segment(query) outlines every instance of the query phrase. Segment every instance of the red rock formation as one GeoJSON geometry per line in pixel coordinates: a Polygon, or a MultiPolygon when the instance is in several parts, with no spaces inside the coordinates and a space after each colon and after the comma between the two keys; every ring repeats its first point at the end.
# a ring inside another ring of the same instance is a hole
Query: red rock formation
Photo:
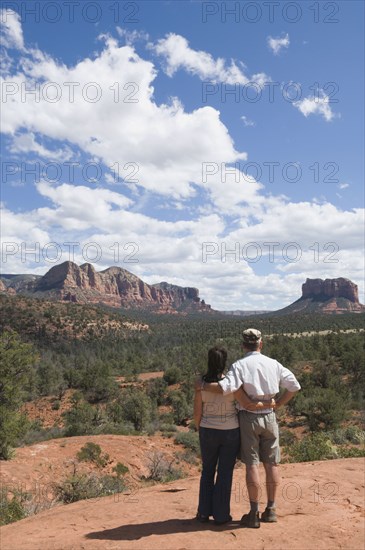
{"type": "Polygon", "coordinates": [[[323,298],[327,299],[334,298],[345,298],[355,303],[359,303],[358,292],[358,286],[349,280],[344,278],[338,278],[336,279],[328,279],[324,280],[320,279],[307,279],[305,283],[302,286],[302,298],[323,298]]]}
{"type": "Polygon", "coordinates": [[[115,307],[133,308],[138,307],[152,307],[161,312],[174,312],[178,309],[200,311],[210,311],[211,307],[200,300],[198,289],[189,287],[185,288],[163,282],[155,285],[148,285],[135,275],[124,269],[116,267],[111,267],[101,272],[97,272],[91,264],[85,264],[78,266],[72,262],[65,262],[52,268],[42,277],[38,280],[33,290],[37,293],[50,293],[59,299],[75,302],[82,302],[101,303],[115,307]]]}
{"type": "Polygon", "coordinates": [[[290,305],[274,313],[278,315],[295,313],[326,314],[361,313],[365,312],[365,306],[359,303],[358,292],[358,286],[346,278],[337,278],[335,279],[307,279],[302,286],[302,297],[290,305]]]}
{"type": "Polygon", "coordinates": [[[11,294],[13,295],[17,293],[16,292],[13,288],[7,287],[1,279],[0,280],[0,293],[11,294]]]}

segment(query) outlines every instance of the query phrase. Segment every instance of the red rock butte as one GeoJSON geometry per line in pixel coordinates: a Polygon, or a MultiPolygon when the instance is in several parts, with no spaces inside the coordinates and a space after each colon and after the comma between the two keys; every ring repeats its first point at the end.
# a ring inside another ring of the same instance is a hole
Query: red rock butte
{"type": "Polygon", "coordinates": [[[299,313],[322,314],[365,313],[365,306],[359,303],[358,290],[357,285],[348,279],[340,277],[333,279],[311,279],[307,278],[305,283],[302,286],[302,297],[290,305],[274,313],[275,314],[292,314],[299,313]]]}
{"type": "Polygon", "coordinates": [[[153,309],[162,313],[190,312],[199,311],[209,312],[212,308],[199,298],[199,289],[191,287],[182,287],[163,282],[157,284],[149,285],[132,273],[122,268],[113,266],[98,273],[89,262],[80,266],[70,261],[52,267],[44,276],[24,279],[24,283],[19,275],[14,285],[5,287],[3,283],[0,291],[11,290],[21,293],[53,299],[81,303],[91,303],[108,305],[112,307],[153,309]]]}
{"type": "Polygon", "coordinates": [[[324,299],[335,298],[345,298],[355,303],[359,303],[358,288],[356,284],[345,278],[327,279],[324,280],[320,279],[311,279],[307,278],[305,283],[302,286],[302,299],[308,298],[319,297],[324,299]]]}

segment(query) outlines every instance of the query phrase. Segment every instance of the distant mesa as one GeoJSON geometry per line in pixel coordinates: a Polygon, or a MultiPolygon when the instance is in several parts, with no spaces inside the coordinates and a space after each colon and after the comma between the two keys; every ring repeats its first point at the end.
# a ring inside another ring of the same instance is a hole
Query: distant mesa
{"type": "Polygon", "coordinates": [[[0,287],[0,292],[27,294],[37,297],[80,303],[87,303],[102,304],[113,307],[131,309],[153,309],[160,313],[208,312],[212,311],[210,306],[200,299],[198,289],[191,287],[182,287],[164,282],[152,285],[147,284],[138,277],[125,269],[114,266],[98,273],[91,264],[87,263],[79,266],[70,260],[51,268],[44,276],[22,275],[3,275],[0,287]]]}
{"type": "Polygon", "coordinates": [[[161,313],[184,314],[198,312],[216,313],[240,316],[265,315],[281,315],[301,313],[326,314],[360,313],[365,312],[365,306],[359,303],[358,286],[346,278],[324,279],[307,279],[302,286],[302,296],[292,304],[277,311],[258,310],[254,311],[235,310],[218,312],[199,297],[199,289],[192,287],[182,287],[165,282],[149,285],[132,273],[122,268],[114,266],[99,272],[88,262],[80,266],[72,262],[68,261],[53,267],[43,276],[29,274],[25,275],[2,275],[0,282],[0,293],[16,294],[16,293],[53,300],[81,303],[101,304],[117,308],[149,310],[161,313]]]}
{"type": "Polygon", "coordinates": [[[302,286],[302,297],[290,305],[273,313],[277,314],[312,313],[332,314],[355,313],[361,313],[365,312],[365,306],[359,303],[358,290],[357,285],[348,279],[342,277],[333,279],[311,279],[307,278],[305,283],[302,286]]]}
{"type": "Polygon", "coordinates": [[[228,315],[242,317],[257,315],[261,315],[266,314],[271,312],[271,310],[224,310],[219,312],[228,315]]]}

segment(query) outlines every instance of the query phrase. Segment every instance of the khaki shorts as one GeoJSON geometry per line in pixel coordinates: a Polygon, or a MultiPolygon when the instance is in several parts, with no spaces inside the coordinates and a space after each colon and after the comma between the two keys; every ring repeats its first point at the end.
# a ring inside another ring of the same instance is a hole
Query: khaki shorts
{"type": "Polygon", "coordinates": [[[258,414],[247,411],[239,411],[239,419],[241,438],[241,460],[247,465],[259,464],[259,462],[275,464],[280,463],[279,430],[276,418],[275,412],[258,414]]]}

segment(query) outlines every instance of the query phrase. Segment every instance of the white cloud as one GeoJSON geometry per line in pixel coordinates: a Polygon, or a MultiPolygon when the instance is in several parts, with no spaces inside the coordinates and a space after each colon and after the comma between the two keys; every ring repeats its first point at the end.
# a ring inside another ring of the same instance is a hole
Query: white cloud
{"type": "Polygon", "coordinates": [[[23,35],[21,24],[20,16],[17,12],[10,9],[0,9],[0,33],[3,46],[9,48],[22,49],[24,48],[23,35]]]}
{"type": "Polygon", "coordinates": [[[64,184],[57,186],[52,186],[44,181],[40,181],[36,186],[39,193],[43,196],[51,200],[56,206],[56,208],[45,207],[38,209],[36,214],[42,225],[53,225],[61,227],[68,230],[80,230],[103,226],[107,227],[111,219],[120,216],[121,209],[132,204],[132,201],[123,195],[106,189],[93,189],[81,185],[77,186],[68,184],[64,184]],[[113,206],[120,207],[113,211],[113,206]]]}
{"type": "Polygon", "coordinates": [[[130,31],[117,26],[116,28],[118,35],[124,38],[127,45],[131,45],[138,41],[146,41],[149,39],[149,35],[146,33],[142,31],[138,31],[136,30],[130,31]]]}
{"type": "MultiPolygon", "coordinates": [[[[42,144],[67,142],[70,148],[80,148],[87,158],[99,159],[109,169],[106,178],[108,184],[115,183],[111,167],[117,163],[123,176],[137,168],[136,177],[139,182],[113,186],[113,190],[83,185],[38,183],[35,190],[48,205],[23,212],[15,212],[5,209],[3,238],[18,243],[75,241],[80,243],[97,242],[102,250],[102,257],[96,262],[98,269],[114,264],[132,271],[148,282],[166,280],[185,286],[196,286],[205,300],[220,309],[261,309],[282,307],[300,296],[300,286],[308,276],[335,276],[339,273],[362,285],[359,257],[362,248],[363,210],[343,211],[328,203],[293,202],[282,196],[266,196],[262,183],[243,175],[236,163],[247,158],[246,152],[236,150],[232,139],[217,110],[209,107],[187,112],[177,98],[162,106],[155,103],[153,86],[157,73],[152,63],[139,57],[131,45],[120,47],[114,39],[104,35],[105,48],[92,58],[83,59],[70,68],[38,50],[27,50],[20,60],[20,71],[4,80],[21,86],[55,82],[63,95],[55,104],[41,96],[38,104],[30,94],[23,102],[20,92],[9,97],[3,108],[3,129],[16,152],[34,152],[47,158],[51,151],[42,144]],[[240,250],[248,242],[256,242],[264,251],[257,264],[240,257],[237,263],[231,255],[222,262],[222,242],[231,250],[238,242],[240,250]],[[338,264],[315,262],[310,247],[318,241],[323,255],[325,244],[335,240],[340,251],[338,264]],[[294,240],[303,249],[303,258],[295,264],[283,260],[283,247],[294,240]],[[102,91],[100,101],[87,102],[81,92],[92,80],[102,91]],[[170,204],[169,221],[154,218],[147,207],[151,204],[156,212],[160,203],[170,204]],[[202,261],[202,242],[217,242],[218,252],[206,262],[202,261]],[[279,259],[271,266],[265,242],[279,242],[279,259]],[[127,243],[136,243],[138,263],[124,263],[131,250],[127,243]],[[69,90],[63,82],[78,82],[73,103],[69,98],[69,90]],[[118,101],[110,88],[117,81],[121,83],[118,101]],[[195,193],[200,199],[189,212],[180,209],[193,203],[195,193]],[[203,177],[203,163],[210,163],[210,173],[203,177]],[[133,200],[116,191],[127,188],[133,200]],[[120,257],[115,259],[115,243],[120,243],[120,257]],[[137,103],[127,103],[132,94],[137,103]],[[173,203],[178,205],[178,213],[172,211],[173,203]]],[[[205,76],[204,62],[208,64],[211,75],[223,82],[235,77],[232,66],[196,51],[184,68],[205,76]]],[[[25,263],[8,263],[10,272],[46,272],[52,265],[35,265],[30,256],[25,263]]],[[[87,259],[79,251],[74,260],[81,264],[87,259]]],[[[171,67],[179,67],[178,58],[171,67]]],[[[247,78],[238,66],[242,78],[247,78]]]]}
{"type": "Polygon", "coordinates": [[[253,241],[275,241],[284,242],[295,241],[301,245],[314,243],[320,238],[326,242],[335,241],[341,249],[354,249],[362,246],[363,238],[362,226],[364,219],[364,209],[355,209],[351,211],[340,210],[330,203],[320,204],[315,204],[308,202],[293,202],[275,199],[271,201],[265,201],[262,206],[261,213],[257,214],[258,223],[247,226],[246,222],[241,228],[232,233],[231,237],[241,241],[245,238],[246,242],[253,241]]]}
{"type": "MultiPolygon", "coordinates": [[[[70,68],[57,62],[49,56],[34,49],[20,61],[24,71],[5,77],[3,90],[7,85],[16,87],[17,92],[9,96],[3,110],[2,130],[11,137],[22,131],[75,145],[89,155],[97,157],[108,167],[119,167],[120,177],[138,180],[133,184],[141,188],[177,199],[193,196],[195,192],[194,184],[201,186],[203,162],[233,163],[246,158],[246,153],[237,151],[226,127],[221,121],[219,111],[208,106],[187,113],[178,100],[172,100],[170,104],[157,105],[154,100],[152,84],[157,74],[151,63],[140,58],[131,46],[119,47],[115,40],[105,37],[106,45],[103,51],[93,59],[86,58],[70,68]],[[22,97],[22,88],[34,86],[38,93],[38,103],[33,93],[22,97]],[[49,100],[55,93],[59,93],[59,101],[49,100]],[[75,83],[73,94],[67,83],[75,83]],[[92,101],[97,91],[100,97],[98,101],[92,101]],[[52,83],[52,90],[43,87],[48,83],[52,83]],[[122,83],[116,75],[123,75],[122,83]],[[114,86],[119,81],[119,90],[114,86]]],[[[241,189],[237,189],[234,202],[238,203],[245,197],[241,189]]],[[[14,148],[19,148],[19,138],[15,138],[14,148]]],[[[35,143],[28,143],[28,147],[39,148],[35,143]]]]}
{"type": "Polygon", "coordinates": [[[318,97],[312,96],[307,97],[292,104],[306,117],[312,114],[319,114],[328,122],[337,116],[340,116],[333,113],[330,105],[329,98],[321,89],[318,97]]]}
{"type": "Polygon", "coordinates": [[[347,183],[340,183],[338,186],[339,189],[345,189],[349,187],[351,185],[347,183]]]}
{"type": "MultiPolygon", "coordinates": [[[[6,240],[17,239],[29,243],[33,241],[62,243],[70,241],[81,243],[74,259],[79,265],[88,259],[81,254],[82,247],[92,242],[97,244],[102,252],[97,268],[118,265],[131,271],[150,283],[166,280],[184,286],[194,286],[200,289],[201,297],[218,309],[273,309],[285,306],[300,296],[301,285],[307,277],[329,277],[346,276],[358,284],[363,293],[361,249],[363,245],[364,210],[343,211],[330,204],[295,203],[283,198],[273,197],[241,209],[242,216],[235,220],[235,229],[229,230],[224,214],[206,213],[193,220],[165,221],[132,210],[133,204],[121,194],[107,190],[67,184],[52,186],[42,181],[37,187],[42,196],[50,199],[50,205],[30,212],[16,214],[9,211],[3,220],[6,240]],[[216,252],[202,262],[202,243],[215,243],[216,252]],[[290,261],[296,254],[296,248],[300,253],[299,262],[290,261]],[[128,263],[132,252],[138,263],[128,263]],[[225,262],[224,248],[227,252],[237,250],[236,255],[227,253],[225,262]],[[256,255],[256,248],[259,253],[257,262],[253,261],[256,255]],[[253,211],[256,218],[250,218],[253,211]]],[[[31,255],[29,261],[20,268],[21,272],[30,271],[31,255]]]]}
{"type": "Polygon", "coordinates": [[[6,49],[2,46],[0,49],[0,71],[2,75],[5,75],[9,73],[12,66],[13,61],[11,57],[8,53],[6,49]]]}
{"type": "Polygon", "coordinates": [[[74,156],[74,154],[69,147],[62,148],[57,150],[50,150],[38,143],[33,132],[24,133],[14,136],[13,140],[9,148],[11,152],[15,154],[32,152],[37,154],[39,156],[48,159],[68,161],[74,156]]]}
{"type": "Polygon", "coordinates": [[[290,43],[289,35],[288,32],[285,36],[279,37],[273,38],[275,37],[268,36],[267,39],[268,47],[273,51],[274,55],[278,55],[282,49],[287,48],[289,47],[290,43]]]}
{"type": "Polygon", "coordinates": [[[240,117],[246,127],[251,127],[255,126],[255,122],[249,119],[244,115],[240,117]]]}
{"type": "Polygon", "coordinates": [[[171,77],[180,69],[184,69],[189,73],[198,76],[201,80],[208,81],[215,83],[237,84],[244,85],[251,81],[257,83],[261,86],[270,79],[263,73],[252,75],[250,79],[242,70],[246,68],[243,63],[239,63],[239,67],[233,59],[229,65],[226,60],[222,58],[214,59],[212,55],[207,52],[190,48],[189,43],[183,36],[171,33],[167,37],[158,41],[157,44],[150,44],[150,48],[154,50],[157,54],[165,58],[166,64],[166,73],[171,77]]]}
{"type": "Polygon", "coordinates": [[[40,253],[42,247],[51,240],[49,233],[46,229],[40,227],[38,217],[34,216],[32,212],[24,212],[14,213],[2,204],[0,213],[1,231],[1,251],[2,273],[22,273],[27,272],[27,268],[34,264],[34,259],[38,259],[38,263],[44,260],[40,253]]]}

